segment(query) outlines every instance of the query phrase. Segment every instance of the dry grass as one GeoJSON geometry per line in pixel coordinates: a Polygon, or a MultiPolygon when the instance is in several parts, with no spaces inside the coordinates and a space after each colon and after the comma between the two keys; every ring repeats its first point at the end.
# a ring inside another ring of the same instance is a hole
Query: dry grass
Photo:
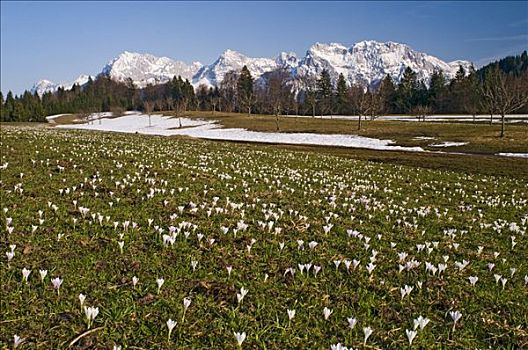
{"type": "MultiPolygon", "coordinates": [[[[528,125],[512,124],[506,126],[506,137],[499,138],[500,125],[492,125],[481,123],[409,122],[378,120],[370,121],[363,121],[361,130],[357,131],[357,121],[330,119],[322,120],[318,118],[284,118],[279,118],[280,132],[289,133],[293,132],[335,134],[349,134],[382,139],[390,139],[403,146],[419,146],[431,150],[444,150],[427,146],[432,143],[440,143],[445,141],[462,142],[468,142],[467,146],[449,147],[449,151],[484,154],[494,154],[500,152],[528,152],[528,125]],[[434,140],[416,140],[415,137],[434,137],[434,140]]],[[[199,111],[191,111],[184,114],[192,118],[214,119],[227,128],[243,128],[254,131],[277,132],[276,117],[267,115],[254,115],[248,118],[247,114],[233,113],[215,113],[199,111]]]]}
{"type": "MultiPolygon", "coordinates": [[[[282,145],[250,145],[246,147],[276,148],[332,154],[356,159],[434,169],[438,169],[468,173],[528,178],[528,161],[524,159],[492,156],[499,152],[528,152],[528,125],[517,124],[506,126],[506,137],[498,138],[500,126],[496,125],[464,123],[405,122],[376,120],[363,122],[363,128],[358,133],[356,121],[303,118],[279,118],[280,132],[306,132],[334,134],[350,134],[383,139],[390,139],[403,146],[418,146],[431,150],[439,150],[453,152],[471,153],[473,155],[441,154],[383,151],[334,147],[282,145]],[[469,142],[463,146],[443,148],[427,147],[432,143],[440,143],[444,141],[469,142]],[[434,137],[434,140],[416,140],[415,137],[434,137]]],[[[247,114],[233,113],[215,113],[199,111],[185,112],[186,117],[217,120],[225,128],[245,128],[249,130],[276,132],[276,118],[268,115],[254,115],[249,118],[247,114]]],[[[55,119],[56,124],[72,123],[76,115],[67,115],[55,119]]],[[[3,123],[2,126],[11,124],[20,126],[25,124],[36,125],[35,123],[3,123]]],[[[44,126],[54,124],[38,124],[44,126]]],[[[164,112],[167,116],[172,113],[164,112]]]]}

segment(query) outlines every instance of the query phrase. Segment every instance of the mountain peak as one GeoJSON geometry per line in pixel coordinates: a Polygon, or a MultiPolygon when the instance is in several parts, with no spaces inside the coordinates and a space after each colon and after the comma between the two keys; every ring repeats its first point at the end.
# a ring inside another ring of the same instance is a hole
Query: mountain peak
{"type": "MultiPolygon", "coordinates": [[[[287,69],[295,77],[318,77],[325,68],[334,82],[343,73],[348,85],[357,84],[364,86],[375,86],[388,74],[396,81],[400,80],[406,67],[413,69],[420,80],[427,82],[434,71],[442,70],[447,79],[453,78],[461,64],[467,72],[472,64],[466,61],[445,62],[433,56],[415,50],[406,44],[389,41],[362,40],[349,47],[337,42],[326,43],[316,42],[307,51],[304,57],[297,58],[297,54],[290,52],[282,52],[273,58],[253,58],[231,49],[225,50],[212,64],[206,65],[196,62],[189,64],[166,57],[159,57],[146,53],[123,51],[103,68],[102,73],[117,81],[124,81],[130,78],[139,89],[149,84],[160,84],[168,81],[177,76],[187,79],[196,87],[202,84],[209,86],[218,86],[229,71],[238,71],[246,65],[256,81],[266,73],[281,68],[287,69]]],[[[72,84],[59,84],[43,79],[32,88],[35,92],[55,91],[60,86],[66,87],[72,84]]],[[[87,75],[78,78],[75,82],[82,86],[88,79],[87,75]]]]}
{"type": "Polygon", "coordinates": [[[34,84],[32,88],[31,89],[32,94],[36,93],[41,96],[45,93],[48,92],[53,92],[57,90],[59,86],[55,83],[51,81],[44,79],[43,79],[34,84]]]}
{"type": "Polygon", "coordinates": [[[137,53],[124,51],[103,68],[103,74],[104,74],[118,81],[124,81],[130,77],[135,85],[141,88],[151,84],[158,84],[166,82],[172,79],[176,76],[180,76],[184,79],[192,80],[192,78],[201,67],[202,69],[202,64],[198,62],[189,65],[184,62],[171,59],[167,57],[159,57],[149,54],[137,53]]]}
{"type": "Polygon", "coordinates": [[[323,43],[317,42],[309,48],[308,52],[336,52],[344,50],[346,51],[348,49],[342,44],[333,42],[331,43],[323,43]]]}
{"type": "Polygon", "coordinates": [[[229,49],[227,49],[221,54],[220,58],[229,59],[235,59],[246,58],[246,56],[237,51],[229,49]]]}
{"type": "Polygon", "coordinates": [[[41,96],[47,92],[56,92],[59,88],[70,89],[76,84],[82,86],[87,83],[91,76],[85,74],[81,74],[77,79],[72,82],[55,83],[51,81],[45,79],[41,80],[32,86],[31,93],[36,93],[41,96]]]}
{"type": "Polygon", "coordinates": [[[286,68],[295,68],[298,64],[298,59],[296,53],[292,52],[282,52],[276,57],[275,62],[280,66],[286,68]]]}

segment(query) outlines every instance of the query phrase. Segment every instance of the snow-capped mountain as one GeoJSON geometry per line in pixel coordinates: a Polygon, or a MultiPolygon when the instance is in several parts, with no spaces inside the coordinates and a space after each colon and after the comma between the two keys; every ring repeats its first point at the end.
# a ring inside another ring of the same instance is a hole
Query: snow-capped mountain
{"type": "Polygon", "coordinates": [[[238,71],[246,64],[253,77],[257,80],[265,73],[281,68],[291,72],[293,77],[301,78],[306,77],[318,78],[323,70],[327,68],[334,83],[341,72],[349,85],[358,84],[365,87],[376,85],[388,74],[396,81],[400,80],[407,66],[417,73],[418,79],[427,83],[434,71],[442,71],[447,79],[453,79],[461,64],[467,73],[471,66],[471,62],[459,60],[447,63],[435,57],[414,50],[407,45],[393,42],[384,43],[373,41],[362,41],[348,48],[341,44],[335,43],[327,44],[317,43],[310,47],[303,59],[298,59],[294,53],[281,53],[275,59],[261,58],[251,58],[232,50],[227,50],[212,64],[204,67],[193,77],[192,82],[195,87],[201,84],[216,86],[222,81],[225,74],[232,70],[238,71]]]}
{"type": "Polygon", "coordinates": [[[204,67],[193,77],[192,82],[195,87],[204,84],[208,86],[216,86],[221,83],[226,73],[233,70],[240,71],[245,64],[253,77],[257,78],[267,72],[277,69],[279,66],[275,60],[267,58],[251,58],[232,50],[226,50],[215,62],[210,65],[204,67]]]}
{"type": "MultiPolygon", "coordinates": [[[[67,90],[71,89],[75,84],[82,86],[87,83],[90,77],[89,75],[81,74],[77,79],[72,82],[55,83],[51,81],[47,80],[41,80],[34,85],[31,90],[33,94],[36,92],[41,96],[47,92],[53,92],[57,91],[61,87],[67,90]]],[[[94,77],[91,78],[94,79],[94,77]]]]}
{"type": "Polygon", "coordinates": [[[297,76],[319,76],[323,69],[327,69],[334,82],[341,72],[349,84],[358,84],[364,86],[376,85],[388,74],[396,81],[400,80],[407,66],[417,73],[418,79],[427,82],[435,70],[442,70],[447,79],[453,78],[461,64],[467,72],[472,64],[467,61],[456,61],[447,63],[435,57],[414,50],[407,45],[393,42],[362,41],[349,48],[337,43],[325,44],[317,43],[308,50],[305,57],[300,61],[296,71],[297,76]]]}
{"type": "Polygon", "coordinates": [[[142,88],[149,84],[157,84],[164,83],[170,80],[175,76],[180,76],[184,79],[192,80],[193,77],[203,65],[197,61],[189,65],[183,62],[170,59],[166,57],[158,57],[148,54],[133,53],[125,51],[109,63],[103,68],[102,73],[118,81],[124,81],[130,77],[136,86],[142,88]]]}
{"type": "Polygon", "coordinates": [[[48,92],[52,92],[56,91],[59,87],[59,84],[51,82],[51,81],[44,79],[36,83],[35,83],[31,89],[32,94],[37,93],[41,96],[45,93],[48,92]]]}
{"type": "MultiPolygon", "coordinates": [[[[282,68],[290,72],[297,81],[296,86],[302,88],[302,78],[318,78],[323,69],[327,69],[334,83],[341,72],[349,85],[375,86],[388,74],[396,81],[400,80],[406,67],[410,67],[416,72],[419,79],[427,83],[434,71],[441,70],[447,78],[452,79],[461,65],[468,72],[471,66],[470,62],[461,60],[445,62],[435,57],[415,50],[405,44],[391,42],[361,41],[350,47],[337,43],[317,43],[310,47],[303,58],[299,58],[293,53],[282,52],[274,58],[252,58],[232,50],[227,50],[209,66],[196,62],[189,64],[166,57],[158,57],[148,54],[134,53],[125,51],[107,64],[100,73],[119,81],[124,81],[130,78],[137,87],[142,88],[149,84],[158,84],[166,82],[175,76],[179,76],[192,82],[193,86],[197,87],[202,84],[209,86],[218,86],[222,81],[226,73],[233,70],[239,71],[245,64],[256,81],[264,74],[282,68]]],[[[59,86],[68,87],[74,84],[56,84],[46,79],[35,84],[33,90],[41,94],[47,91],[55,91],[59,86]]]]}

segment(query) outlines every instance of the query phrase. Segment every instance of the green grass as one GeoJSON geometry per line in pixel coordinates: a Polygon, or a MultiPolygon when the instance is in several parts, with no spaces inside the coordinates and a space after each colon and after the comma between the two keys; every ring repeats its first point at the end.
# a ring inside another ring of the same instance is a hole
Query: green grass
{"type": "Polygon", "coordinates": [[[481,154],[449,154],[414,152],[382,151],[365,149],[358,149],[342,147],[337,147],[294,145],[275,144],[271,145],[267,144],[252,143],[249,145],[244,142],[231,142],[240,146],[250,149],[262,149],[271,152],[278,149],[319,154],[332,155],[345,158],[381,163],[455,172],[467,174],[486,175],[527,179],[528,177],[528,160],[520,158],[495,156],[481,154]]]}
{"type": "MultiPolygon", "coordinates": [[[[311,148],[251,145],[175,138],[6,126],[1,127],[1,164],[9,163],[1,173],[1,200],[0,229],[2,234],[0,348],[11,348],[14,333],[26,339],[22,348],[61,349],[88,330],[77,294],[87,294],[86,304],[100,309],[91,332],[75,343],[73,349],[111,349],[115,343],[130,349],[237,349],[234,332],[247,332],[244,349],[326,349],[339,342],[349,347],[363,347],[363,326],[374,329],[366,348],[409,348],[405,332],[419,315],[432,320],[415,338],[412,348],[528,348],[528,290],[524,280],[527,273],[528,179],[522,172],[505,177],[351,159],[351,152],[333,148],[318,152],[311,148]],[[406,252],[422,265],[409,271],[398,272],[398,252],[406,252]],[[187,221],[197,227],[182,227],[172,246],[164,246],[162,236],[187,221]],[[447,270],[440,276],[425,272],[424,263],[441,264],[448,255],[447,270]],[[312,263],[323,267],[318,276],[301,274],[297,264],[312,263]],[[361,260],[358,270],[347,272],[343,264],[336,270],[333,260],[361,260]],[[59,297],[49,281],[58,275],[64,279],[59,297]],[[448,312],[458,310],[463,314],[455,329],[448,312]],[[170,318],[178,322],[168,342],[166,321],[170,318]],[[365,269],[374,250],[378,252],[372,274],[365,269]],[[236,296],[242,286],[250,291],[239,306],[236,296]],[[508,279],[504,289],[494,281],[494,272],[508,279]],[[415,289],[402,300],[399,289],[407,284],[415,289]],[[417,243],[432,246],[438,244],[430,253],[416,250],[417,243]],[[182,323],[184,297],[193,300],[182,323]],[[5,254],[16,243],[15,256],[8,265],[5,254]],[[22,282],[21,269],[30,268],[29,284],[22,282]],[[348,230],[356,230],[371,240],[349,237],[348,230]],[[359,323],[350,331],[346,317],[356,317],[359,323]],[[461,272],[454,264],[465,259],[471,263],[461,272]],[[272,221],[279,231],[263,229],[261,223],[272,221]],[[40,281],[38,269],[49,270],[44,285],[40,281]],[[286,309],[296,309],[296,317],[289,324],[286,309]],[[124,230],[123,221],[137,222],[137,228],[124,230]],[[328,321],[323,319],[323,307],[334,310],[328,321]],[[233,233],[239,221],[244,221],[249,228],[233,233]],[[156,281],[160,276],[166,280],[158,295],[156,281]],[[480,277],[474,288],[468,281],[469,276],[480,277]],[[84,218],[78,210],[79,206],[91,209],[84,218]],[[13,233],[7,232],[7,218],[12,218],[13,233]],[[294,276],[283,274],[287,268],[297,269],[294,276]],[[132,276],[140,278],[136,288],[132,288],[132,276]],[[335,225],[327,234],[323,227],[328,223],[335,225]],[[299,250],[297,240],[304,240],[305,250],[299,250]],[[319,243],[313,250],[307,246],[311,240],[319,243]],[[116,242],[125,241],[122,255],[116,242]],[[193,260],[199,261],[195,272],[190,265],[193,260]],[[227,234],[221,232],[221,225],[231,228],[227,234]],[[493,271],[488,271],[487,263],[495,263],[493,271]],[[511,236],[515,236],[516,246],[512,249],[511,236]],[[226,266],[234,267],[229,277],[226,266]],[[512,278],[510,268],[517,268],[512,278]]],[[[375,154],[357,153],[364,160],[375,154]]]]}

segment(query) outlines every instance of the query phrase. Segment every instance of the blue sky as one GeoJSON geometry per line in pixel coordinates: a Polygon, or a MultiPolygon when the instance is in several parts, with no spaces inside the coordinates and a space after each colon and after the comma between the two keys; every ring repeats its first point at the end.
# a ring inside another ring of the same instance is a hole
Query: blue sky
{"type": "Polygon", "coordinates": [[[227,48],[239,51],[249,56],[273,57],[281,51],[292,51],[301,56],[314,42],[339,42],[348,46],[358,41],[367,39],[402,42],[416,49],[446,60],[469,59],[479,66],[496,58],[519,53],[528,47],[528,1],[508,2],[123,2],[9,2],[1,1],[1,89],[5,94],[9,89],[18,94],[29,88],[38,80],[71,81],[81,74],[97,74],[107,62],[124,50],[162,55],[188,62],[196,60],[210,64],[227,48]]]}

